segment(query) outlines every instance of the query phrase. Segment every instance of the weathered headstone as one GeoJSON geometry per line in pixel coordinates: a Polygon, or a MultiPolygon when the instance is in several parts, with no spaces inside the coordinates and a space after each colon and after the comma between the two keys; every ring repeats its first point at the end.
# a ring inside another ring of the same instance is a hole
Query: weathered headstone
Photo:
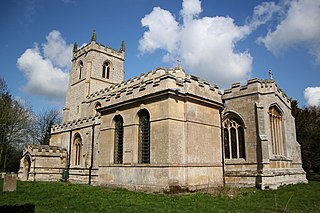
{"type": "Polygon", "coordinates": [[[17,175],[14,173],[10,173],[12,174],[6,174],[4,175],[3,188],[3,192],[11,192],[16,191],[17,181],[17,175]]]}

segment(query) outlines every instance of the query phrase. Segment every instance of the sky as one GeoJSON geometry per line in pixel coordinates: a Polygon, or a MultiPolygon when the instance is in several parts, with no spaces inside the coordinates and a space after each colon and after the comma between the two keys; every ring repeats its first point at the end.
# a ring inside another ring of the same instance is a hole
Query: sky
{"type": "Polygon", "coordinates": [[[320,106],[320,0],[291,0],[269,1],[247,0],[240,1],[228,0],[89,0],[0,0],[0,77],[6,81],[11,94],[16,99],[31,106],[35,112],[51,109],[60,109],[64,107],[66,91],[71,63],[73,42],[77,42],[79,47],[89,42],[94,29],[97,35],[97,42],[120,50],[122,39],[126,44],[125,63],[125,80],[160,67],[169,68],[176,67],[178,59],[186,72],[197,76],[219,86],[221,90],[229,88],[232,83],[239,82],[245,84],[247,80],[252,78],[269,79],[268,71],[272,70],[273,78],[282,90],[291,98],[298,101],[300,107],[309,106],[320,106]]]}

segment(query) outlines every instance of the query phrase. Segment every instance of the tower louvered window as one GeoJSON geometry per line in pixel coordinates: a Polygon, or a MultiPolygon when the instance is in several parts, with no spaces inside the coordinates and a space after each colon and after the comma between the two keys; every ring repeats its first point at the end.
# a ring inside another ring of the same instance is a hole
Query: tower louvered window
{"type": "Polygon", "coordinates": [[[115,119],[115,123],[114,140],[114,163],[117,164],[122,164],[123,162],[123,120],[121,116],[116,116],[115,119]]]}
{"type": "Polygon", "coordinates": [[[150,118],[149,114],[147,110],[143,110],[139,112],[139,148],[138,146],[139,154],[138,152],[139,163],[144,164],[149,164],[150,162],[150,118]]]}
{"type": "Polygon", "coordinates": [[[224,140],[224,146],[225,158],[228,159],[246,158],[245,149],[245,140],[244,129],[242,124],[243,123],[238,120],[240,119],[234,119],[228,118],[224,120],[223,124],[224,130],[223,128],[224,140]]]}
{"type": "Polygon", "coordinates": [[[82,74],[83,76],[83,63],[80,59],[78,66],[79,72],[79,80],[83,78],[82,74]]]}
{"type": "Polygon", "coordinates": [[[102,78],[104,78],[109,79],[110,75],[110,68],[111,66],[109,62],[105,62],[103,65],[102,70],[102,78]]]}

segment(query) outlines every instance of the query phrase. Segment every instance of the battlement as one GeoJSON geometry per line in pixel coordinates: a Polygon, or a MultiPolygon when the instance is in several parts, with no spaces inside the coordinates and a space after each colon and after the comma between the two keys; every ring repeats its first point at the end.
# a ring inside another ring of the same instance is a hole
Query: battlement
{"type": "Polygon", "coordinates": [[[100,44],[94,41],[91,41],[91,42],[87,44],[79,49],[74,50],[73,55],[73,60],[74,60],[84,54],[86,54],[91,51],[93,50],[101,52],[105,54],[113,56],[120,59],[124,59],[124,50],[118,50],[109,46],[105,46],[104,44],[100,44]]]}
{"type": "Polygon", "coordinates": [[[31,145],[26,145],[28,146],[24,149],[23,154],[27,153],[25,152],[40,153],[48,153],[65,154],[67,153],[67,149],[57,146],[42,145],[38,144],[33,144],[31,145]]]}
{"type": "Polygon", "coordinates": [[[96,114],[96,116],[85,117],[77,120],[69,121],[59,125],[53,125],[51,128],[51,134],[55,134],[55,133],[63,131],[67,131],[75,128],[75,127],[79,128],[80,127],[85,127],[89,126],[96,125],[100,124],[100,120],[101,116],[98,114],[96,114]]]}
{"type": "Polygon", "coordinates": [[[224,90],[224,92],[222,96],[223,99],[228,99],[241,96],[244,96],[256,94],[274,94],[278,97],[290,108],[291,108],[290,103],[291,103],[290,99],[280,88],[275,82],[273,79],[262,80],[260,79],[255,78],[253,79],[248,80],[246,85],[241,85],[240,83],[236,83],[232,84],[231,88],[229,89],[224,90]]]}
{"type": "Polygon", "coordinates": [[[160,67],[153,71],[153,70],[117,84],[111,86],[91,94],[86,97],[85,103],[90,103],[96,101],[101,101],[101,107],[108,106],[106,105],[123,102],[128,99],[136,98],[155,93],[164,90],[171,90],[181,94],[191,94],[214,101],[221,103],[221,93],[216,85],[211,85],[208,81],[202,80],[195,76],[185,73],[181,67],[166,69],[160,67]]]}

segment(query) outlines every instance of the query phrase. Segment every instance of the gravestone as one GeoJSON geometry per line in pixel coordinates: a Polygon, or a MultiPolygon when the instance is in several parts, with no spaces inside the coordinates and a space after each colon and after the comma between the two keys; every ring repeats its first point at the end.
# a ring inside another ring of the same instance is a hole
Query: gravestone
{"type": "Polygon", "coordinates": [[[6,174],[4,175],[3,188],[3,192],[11,192],[16,191],[17,181],[17,175],[14,173],[10,173],[12,174],[6,174]]]}

